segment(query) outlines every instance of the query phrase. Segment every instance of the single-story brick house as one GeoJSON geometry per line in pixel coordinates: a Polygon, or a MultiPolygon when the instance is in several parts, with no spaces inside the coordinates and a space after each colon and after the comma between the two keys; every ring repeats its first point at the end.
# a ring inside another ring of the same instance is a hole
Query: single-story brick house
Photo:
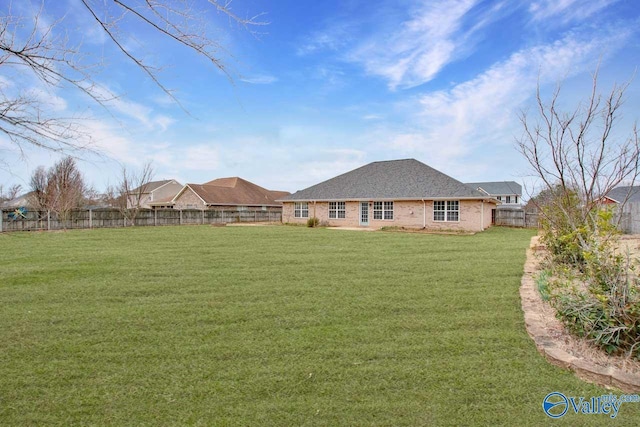
{"type": "Polygon", "coordinates": [[[304,223],[313,216],[332,226],[363,227],[380,227],[387,226],[468,231],[481,231],[491,226],[491,211],[499,203],[496,199],[486,195],[414,159],[374,162],[282,198],[283,208],[283,222],[294,223],[304,223]]]}
{"type": "Polygon", "coordinates": [[[169,204],[175,209],[221,209],[228,208],[238,210],[258,209],[266,211],[282,211],[282,203],[276,200],[291,194],[289,192],[268,190],[248,181],[238,177],[216,179],[203,184],[186,184],[175,196],[169,204]]]}

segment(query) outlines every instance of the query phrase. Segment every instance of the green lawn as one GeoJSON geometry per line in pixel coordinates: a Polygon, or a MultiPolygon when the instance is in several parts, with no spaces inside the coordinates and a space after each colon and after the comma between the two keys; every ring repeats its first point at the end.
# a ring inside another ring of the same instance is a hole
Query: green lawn
{"type": "Polygon", "coordinates": [[[495,228],[474,236],[430,235],[377,232],[373,233],[292,227],[224,227],[192,226],[58,232],[0,234],[0,425],[204,425],[281,426],[304,425],[640,425],[640,404],[624,403],[615,421],[604,415],[567,415],[554,422],[541,411],[545,394],[556,390],[571,396],[596,397],[609,391],[582,382],[571,373],[547,364],[525,332],[518,291],[531,231],[495,228]]]}

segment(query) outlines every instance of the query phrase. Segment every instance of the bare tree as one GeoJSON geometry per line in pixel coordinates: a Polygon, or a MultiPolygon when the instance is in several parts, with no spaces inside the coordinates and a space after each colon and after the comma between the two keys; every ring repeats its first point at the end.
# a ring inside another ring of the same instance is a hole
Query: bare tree
{"type": "Polygon", "coordinates": [[[37,205],[42,209],[56,213],[61,222],[69,219],[72,210],[80,208],[84,199],[86,187],[81,173],[77,168],[75,160],[69,156],[62,159],[53,166],[47,171],[42,167],[37,168],[31,179],[31,185],[37,205]]]}
{"type": "MultiPolygon", "coordinates": [[[[57,2],[42,2],[41,8],[30,16],[19,13],[29,7],[15,8],[10,0],[0,15],[0,132],[21,150],[27,146],[35,146],[54,151],[67,153],[90,150],[90,136],[84,131],[77,116],[57,116],[39,91],[18,89],[10,85],[11,75],[27,74],[34,77],[48,88],[62,88],[76,90],[106,108],[115,95],[99,85],[96,79],[102,64],[84,51],[81,43],[68,37],[75,30],[63,15],[56,17],[61,7],[57,2]]],[[[177,102],[172,90],[163,83],[160,73],[162,68],[150,62],[126,42],[132,38],[141,40],[150,35],[158,35],[167,43],[172,43],[203,58],[231,79],[231,75],[222,59],[225,51],[221,43],[210,37],[206,27],[206,12],[214,11],[247,30],[266,23],[259,20],[259,16],[244,18],[231,10],[231,0],[207,0],[208,6],[200,10],[194,8],[194,2],[187,0],[80,0],[87,19],[95,24],[116,49],[164,92],[177,102]]]]}
{"type": "Polygon", "coordinates": [[[135,220],[138,214],[145,204],[145,195],[148,194],[149,185],[153,179],[154,173],[152,162],[147,162],[139,172],[132,171],[124,166],[122,167],[120,181],[116,189],[112,187],[108,190],[118,209],[122,214],[126,221],[135,226],[135,220]]]}
{"type": "Polygon", "coordinates": [[[12,185],[5,190],[4,185],[0,184],[0,204],[15,199],[20,193],[23,187],[19,184],[12,185]]]}
{"type": "Polygon", "coordinates": [[[623,184],[634,185],[640,173],[639,166],[640,145],[637,125],[633,126],[629,135],[620,136],[618,126],[628,82],[621,85],[615,84],[609,93],[602,95],[598,87],[598,70],[592,76],[592,84],[589,97],[573,110],[566,112],[559,109],[561,86],[557,86],[549,102],[543,101],[539,85],[536,96],[538,113],[533,116],[525,112],[521,113],[520,118],[524,131],[522,137],[517,140],[517,147],[531,166],[534,176],[542,183],[542,190],[554,196],[546,201],[554,206],[552,210],[559,215],[549,215],[547,209],[546,220],[557,226],[566,224],[575,230],[582,226],[595,227],[595,213],[604,196],[617,186],[623,184]]]}
{"type": "Polygon", "coordinates": [[[635,273],[638,263],[629,250],[624,253],[623,244],[615,243],[613,238],[617,233],[613,208],[608,210],[603,198],[614,188],[622,183],[632,186],[638,178],[640,149],[637,125],[633,125],[629,133],[621,134],[619,119],[628,83],[613,86],[610,92],[602,96],[598,89],[598,71],[593,74],[590,96],[573,110],[565,112],[560,109],[560,85],[553,93],[548,104],[543,101],[538,86],[537,95],[537,115],[533,118],[524,113],[520,116],[524,131],[518,142],[518,147],[533,169],[535,177],[543,184],[543,191],[538,198],[542,204],[542,241],[547,245],[553,278],[546,282],[548,299],[556,309],[556,314],[565,324],[569,330],[601,347],[609,353],[624,352],[629,356],[638,357],[640,316],[638,312],[640,283],[635,273]]]}
{"type": "Polygon", "coordinates": [[[51,209],[48,196],[48,175],[46,170],[43,166],[39,166],[33,173],[30,180],[30,185],[32,193],[32,202],[38,209],[47,211],[51,209]]]}
{"type": "Polygon", "coordinates": [[[60,220],[67,220],[71,211],[81,207],[83,201],[86,188],[81,172],[77,168],[75,161],[72,157],[68,156],[56,163],[49,172],[47,189],[52,205],[52,210],[57,213],[60,220]]]}

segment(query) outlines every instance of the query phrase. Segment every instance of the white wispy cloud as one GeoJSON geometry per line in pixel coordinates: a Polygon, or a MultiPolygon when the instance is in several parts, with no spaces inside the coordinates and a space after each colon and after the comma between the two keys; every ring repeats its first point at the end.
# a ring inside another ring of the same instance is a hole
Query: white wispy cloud
{"type": "Polygon", "coordinates": [[[30,97],[38,102],[43,108],[46,107],[50,111],[58,113],[66,110],[68,105],[67,101],[62,97],[55,94],[53,90],[49,90],[50,88],[43,86],[32,88],[32,89],[28,91],[30,97]]]}
{"type": "Polygon", "coordinates": [[[512,148],[513,137],[518,127],[518,114],[535,92],[539,80],[541,85],[556,82],[563,77],[568,78],[579,73],[591,71],[603,53],[613,54],[616,49],[611,46],[621,46],[630,35],[631,30],[620,28],[611,29],[586,35],[572,33],[550,44],[537,46],[521,50],[511,55],[508,59],[493,66],[473,79],[459,84],[450,89],[430,93],[417,98],[416,102],[407,108],[418,112],[404,131],[388,132],[387,145],[398,152],[428,156],[437,164],[450,163],[489,149],[512,148]]]}
{"type": "Polygon", "coordinates": [[[529,8],[530,13],[533,21],[545,21],[551,19],[559,20],[559,22],[564,23],[582,20],[607,7],[620,0],[592,0],[588,1],[578,0],[539,0],[532,3],[529,8]]]}
{"type": "Polygon", "coordinates": [[[305,39],[296,50],[297,55],[304,56],[316,53],[322,51],[338,51],[347,47],[354,32],[356,32],[356,25],[350,22],[343,22],[333,22],[324,29],[314,32],[305,39]]]}
{"type": "Polygon", "coordinates": [[[278,80],[275,76],[267,75],[256,75],[254,76],[249,76],[241,77],[240,80],[246,83],[253,84],[271,84],[277,82],[278,80]]]}
{"type": "Polygon", "coordinates": [[[202,144],[203,145],[195,145],[187,147],[180,153],[178,161],[183,169],[188,170],[214,170],[218,168],[220,161],[219,149],[214,146],[202,144]]]}
{"type": "Polygon", "coordinates": [[[115,96],[113,91],[105,85],[91,89],[98,97],[107,100],[102,104],[118,119],[133,119],[137,125],[143,125],[149,130],[167,130],[176,121],[173,118],[163,114],[156,113],[152,107],[130,100],[123,96],[115,96]]]}
{"type": "Polygon", "coordinates": [[[381,76],[388,80],[390,88],[418,86],[432,79],[454,58],[456,49],[465,37],[459,34],[465,16],[476,4],[478,0],[467,0],[447,1],[442,0],[425,2],[413,12],[411,19],[401,23],[396,33],[381,35],[369,40],[351,53],[351,59],[362,64],[368,73],[381,76]]]}

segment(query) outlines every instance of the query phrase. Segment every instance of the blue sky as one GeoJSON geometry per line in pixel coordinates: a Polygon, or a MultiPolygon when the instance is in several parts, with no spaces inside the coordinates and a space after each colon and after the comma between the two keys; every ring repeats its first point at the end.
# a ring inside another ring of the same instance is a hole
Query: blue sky
{"type": "MultiPolygon", "coordinates": [[[[68,115],[82,113],[95,145],[105,153],[103,157],[89,156],[79,164],[88,181],[99,191],[118,181],[120,164],[136,170],[149,160],[153,161],[156,179],[174,178],[183,183],[202,183],[219,177],[240,176],[269,189],[295,191],[373,161],[413,157],[463,182],[501,180],[528,181],[529,168],[515,148],[514,138],[522,132],[517,113],[532,108],[538,79],[545,97],[562,80],[565,105],[570,108],[590,90],[590,75],[600,63],[600,82],[603,90],[633,77],[640,62],[640,7],[635,0],[561,0],[509,1],[485,0],[365,1],[357,0],[325,1],[281,0],[271,2],[234,0],[233,10],[244,17],[263,12],[268,25],[254,29],[261,34],[252,35],[212,12],[206,15],[212,36],[221,41],[233,81],[201,59],[147,32],[127,41],[135,50],[164,68],[161,75],[165,85],[173,90],[184,108],[179,107],[114,49],[91,22],[77,0],[65,0],[44,9],[51,21],[66,13],[63,23],[73,38],[81,34],[84,50],[106,61],[95,80],[121,97],[111,102],[108,113],[67,88],[43,89],[51,109],[68,115]]],[[[28,189],[29,174],[39,165],[50,166],[59,158],[45,151],[27,149],[22,156],[0,138],[0,152],[8,167],[0,171],[0,183],[17,183],[28,189]]],[[[619,125],[620,137],[627,135],[640,110],[640,79],[636,76],[628,90],[624,113],[619,125]]],[[[0,69],[1,82],[12,84],[6,70],[0,69]]],[[[38,85],[33,79],[19,82],[23,85],[38,85]]]]}

